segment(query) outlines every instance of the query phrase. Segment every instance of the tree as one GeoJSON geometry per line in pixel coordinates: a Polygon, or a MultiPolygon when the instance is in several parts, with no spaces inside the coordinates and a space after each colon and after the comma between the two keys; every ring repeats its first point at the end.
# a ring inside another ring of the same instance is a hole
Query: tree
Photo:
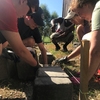
{"type": "Polygon", "coordinates": [[[48,36],[49,37],[51,33],[51,28],[50,30],[51,24],[50,23],[51,19],[57,18],[58,16],[56,12],[54,11],[51,15],[46,5],[42,4],[39,6],[43,9],[44,17],[44,22],[45,26],[44,27],[40,27],[39,29],[42,36],[48,36]]]}
{"type": "Polygon", "coordinates": [[[51,15],[51,19],[57,18],[58,16],[56,12],[54,11],[51,15]]]}

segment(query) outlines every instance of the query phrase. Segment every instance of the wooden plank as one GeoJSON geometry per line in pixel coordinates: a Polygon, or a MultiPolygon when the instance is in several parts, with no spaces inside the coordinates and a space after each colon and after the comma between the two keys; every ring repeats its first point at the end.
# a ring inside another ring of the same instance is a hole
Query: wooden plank
{"type": "Polygon", "coordinates": [[[89,57],[89,41],[85,40],[84,39],[81,43],[81,58],[80,71],[80,93],[79,100],[87,100],[88,84],[88,71],[89,57]]]}

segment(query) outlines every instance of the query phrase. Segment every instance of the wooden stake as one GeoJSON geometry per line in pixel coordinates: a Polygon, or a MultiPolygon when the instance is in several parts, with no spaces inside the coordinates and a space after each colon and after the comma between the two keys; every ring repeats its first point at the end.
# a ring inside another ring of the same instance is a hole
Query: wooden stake
{"type": "Polygon", "coordinates": [[[82,40],[81,45],[81,58],[80,71],[80,88],[79,92],[80,90],[79,96],[79,100],[88,100],[87,96],[88,90],[88,72],[89,58],[89,41],[87,40],[82,40]]]}

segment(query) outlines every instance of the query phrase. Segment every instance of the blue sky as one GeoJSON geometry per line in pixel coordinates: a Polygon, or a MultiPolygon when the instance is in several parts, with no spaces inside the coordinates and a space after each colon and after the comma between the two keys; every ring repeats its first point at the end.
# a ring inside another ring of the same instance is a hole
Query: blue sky
{"type": "Polygon", "coordinates": [[[39,0],[40,2],[40,6],[42,4],[46,5],[48,10],[49,10],[50,14],[55,11],[58,15],[60,17],[62,17],[62,12],[63,0],[39,0]]]}

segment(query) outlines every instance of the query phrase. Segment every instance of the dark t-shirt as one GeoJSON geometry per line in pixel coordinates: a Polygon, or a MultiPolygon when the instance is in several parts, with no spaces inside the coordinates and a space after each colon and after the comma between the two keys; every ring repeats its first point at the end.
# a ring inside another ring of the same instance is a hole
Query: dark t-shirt
{"type": "MultiPolygon", "coordinates": [[[[22,40],[28,38],[29,37],[33,37],[36,43],[41,43],[42,42],[42,38],[40,33],[38,29],[39,28],[32,29],[24,23],[24,18],[19,18],[18,21],[18,30],[22,40]]],[[[1,32],[0,33],[0,43],[3,43],[7,41],[4,36],[3,36],[1,32]]]]}
{"type": "Polygon", "coordinates": [[[19,18],[18,21],[18,27],[19,33],[22,39],[22,40],[28,38],[29,37],[33,37],[36,43],[41,43],[42,42],[42,38],[38,28],[32,29],[24,23],[24,18],[19,18]]]}

